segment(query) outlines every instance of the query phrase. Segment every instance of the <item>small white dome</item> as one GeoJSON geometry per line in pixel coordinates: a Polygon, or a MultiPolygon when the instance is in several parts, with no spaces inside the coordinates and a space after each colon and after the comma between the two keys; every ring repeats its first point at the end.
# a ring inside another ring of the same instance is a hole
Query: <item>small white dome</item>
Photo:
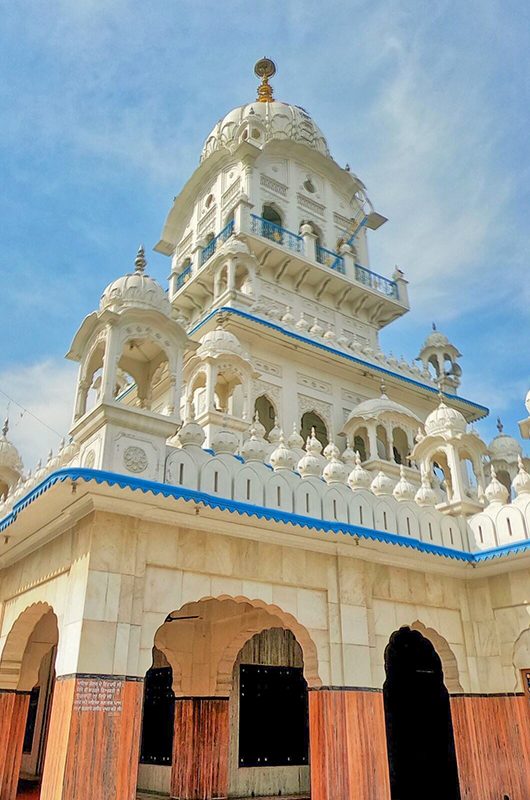
{"type": "Polygon", "coordinates": [[[516,462],[519,455],[522,455],[522,447],[516,439],[506,434],[501,434],[494,438],[490,444],[488,449],[492,460],[503,460],[509,462],[516,462]]]}
{"type": "Polygon", "coordinates": [[[434,411],[430,413],[425,421],[425,430],[427,435],[436,435],[447,432],[452,434],[465,433],[467,428],[467,424],[463,415],[457,410],[447,406],[442,400],[439,405],[434,411]]]}
{"type": "Polygon", "coordinates": [[[177,439],[183,449],[189,446],[195,446],[202,447],[206,438],[203,428],[195,420],[194,408],[193,403],[189,403],[185,422],[179,430],[177,434],[177,439]]]}
{"type": "Polygon", "coordinates": [[[328,445],[329,449],[327,457],[329,459],[328,462],[324,468],[322,475],[327,484],[340,483],[345,483],[348,476],[348,472],[346,466],[340,459],[340,452],[335,444],[331,444],[331,446],[328,445]]]}
{"type": "Polygon", "coordinates": [[[117,312],[126,307],[136,307],[144,309],[154,309],[168,316],[171,316],[171,306],[165,291],[155,279],[145,274],[146,262],[143,247],[140,247],[135,260],[135,271],[118,278],[107,286],[100,299],[100,311],[108,309],[117,312]]]}
{"type": "Polygon", "coordinates": [[[250,438],[246,439],[241,449],[241,454],[245,461],[246,462],[263,462],[265,458],[267,450],[267,442],[260,436],[259,436],[257,428],[253,425],[250,429],[250,438]]]}
{"type": "Polygon", "coordinates": [[[272,466],[275,471],[284,470],[291,470],[293,463],[293,457],[291,451],[286,447],[283,433],[281,431],[278,445],[271,454],[269,459],[272,466]]]}
{"type": "Polygon", "coordinates": [[[217,123],[206,139],[201,154],[201,162],[217,151],[224,149],[232,153],[242,141],[247,141],[259,149],[272,140],[290,140],[314,150],[330,158],[328,145],[320,129],[303,108],[274,100],[270,102],[255,102],[234,108],[217,123]]]}
{"type": "Polygon", "coordinates": [[[319,459],[311,452],[307,452],[299,461],[297,466],[297,470],[302,478],[308,478],[310,477],[321,478],[321,464],[319,459]]]}
{"type": "Polygon", "coordinates": [[[348,483],[351,489],[354,491],[361,489],[368,489],[371,482],[371,476],[369,472],[362,467],[360,455],[357,450],[355,453],[355,465],[348,477],[348,483]]]}
{"type": "Polygon", "coordinates": [[[450,343],[446,335],[437,330],[433,330],[431,334],[427,336],[422,349],[426,349],[432,347],[442,347],[449,345],[450,343]]]}
{"type": "Polygon", "coordinates": [[[21,475],[23,468],[21,457],[16,447],[7,439],[8,427],[8,422],[6,419],[0,437],[0,469],[10,470],[21,475]]]}
{"type": "Polygon", "coordinates": [[[236,355],[248,361],[248,355],[244,350],[241,344],[236,336],[219,325],[217,328],[207,333],[201,338],[199,347],[196,352],[200,356],[236,355]]]}
{"type": "Polygon", "coordinates": [[[411,500],[414,498],[416,490],[413,484],[408,481],[405,475],[404,466],[400,465],[400,478],[393,490],[393,496],[398,502],[402,502],[411,500]]]}
{"type": "Polygon", "coordinates": [[[394,483],[383,471],[379,471],[371,483],[370,486],[371,491],[377,496],[388,495],[392,494],[394,483]]]}
{"type": "Polygon", "coordinates": [[[391,414],[403,416],[415,421],[416,424],[420,423],[419,419],[411,410],[400,404],[392,400],[384,393],[379,397],[363,401],[352,410],[345,424],[346,427],[351,420],[361,418],[365,420],[376,419],[385,414],[391,414]]]}
{"type": "Polygon", "coordinates": [[[212,450],[213,448],[215,454],[235,454],[239,445],[239,441],[238,437],[233,431],[222,429],[214,433],[211,442],[212,450]]]}
{"type": "Polygon", "coordinates": [[[426,507],[435,506],[437,499],[436,493],[432,488],[430,479],[428,475],[424,474],[421,481],[421,485],[416,494],[414,499],[417,504],[422,507],[426,507]]]}
{"type": "Polygon", "coordinates": [[[485,496],[489,503],[505,504],[507,502],[509,494],[507,489],[497,478],[494,468],[492,466],[491,471],[491,479],[485,490],[485,496]]]}
{"type": "Polygon", "coordinates": [[[526,395],[525,400],[525,406],[528,413],[530,414],[530,390],[529,390],[526,395]]]}
{"type": "Polygon", "coordinates": [[[512,487],[518,496],[525,494],[530,494],[530,474],[526,470],[521,456],[519,456],[518,461],[519,470],[512,483],[512,487]]]}

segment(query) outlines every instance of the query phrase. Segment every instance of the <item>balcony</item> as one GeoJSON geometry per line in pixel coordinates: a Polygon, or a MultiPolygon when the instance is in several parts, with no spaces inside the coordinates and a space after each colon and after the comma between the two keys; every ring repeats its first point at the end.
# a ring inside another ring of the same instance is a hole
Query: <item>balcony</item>
{"type": "Polygon", "coordinates": [[[304,250],[304,245],[302,237],[267,220],[261,217],[251,214],[251,232],[295,252],[303,254],[304,250]]]}
{"type": "Polygon", "coordinates": [[[218,246],[225,242],[234,232],[234,221],[232,218],[218,235],[213,238],[202,250],[200,254],[200,266],[202,266],[215,252],[218,246]]]}
{"type": "Polygon", "coordinates": [[[379,275],[366,268],[356,264],[355,267],[355,279],[359,282],[373,290],[390,298],[398,300],[399,296],[398,288],[396,282],[379,275]]]}
{"type": "Polygon", "coordinates": [[[180,289],[189,279],[191,275],[192,269],[191,263],[182,270],[177,276],[176,283],[176,290],[180,289]]]}
{"type": "Polygon", "coordinates": [[[316,258],[317,262],[330,268],[342,274],[346,273],[344,258],[340,255],[317,244],[316,247],[316,258]]]}
{"type": "MultiPolygon", "coordinates": [[[[218,298],[222,286],[209,268],[210,262],[222,244],[234,234],[251,245],[251,249],[261,265],[262,278],[275,284],[280,284],[297,294],[306,293],[318,302],[327,295],[337,310],[354,317],[360,314],[368,323],[381,328],[405,313],[409,309],[406,281],[388,279],[355,262],[353,251],[347,248],[341,253],[323,247],[311,231],[300,235],[262,217],[236,209],[235,217],[204,247],[195,251],[192,263],[175,276],[172,286],[172,298],[178,293],[183,309],[190,313],[205,307],[218,298]],[[186,283],[186,293],[182,289],[186,283]]],[[[238,302],[249,305],[253,294],[243,292],[238,302]]],[[[232,290],[236,289],[235,272],[232,276],[232,290]]]]}

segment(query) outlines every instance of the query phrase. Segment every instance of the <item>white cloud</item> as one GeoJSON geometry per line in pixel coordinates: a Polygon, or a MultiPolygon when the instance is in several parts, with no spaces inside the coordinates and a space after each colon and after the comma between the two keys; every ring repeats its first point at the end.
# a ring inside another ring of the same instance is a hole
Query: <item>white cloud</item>
{"type": "Polygon", "coordinates": [[[57,452],[61,436],[67,437],[67,432],[71,423],[76,372],[76,366],[70,362],[51,358],[28,365],[7,367],[0,372],[0,407],[4,414],[8,409],[10,424],[8,438],[19,448],[26,470],[33,470],[39,458],[45,461],[50,448],[57,452]],[[24,412],[19,406],[9,402],[5,396],[4,392],[31,413],[24,412]]]}

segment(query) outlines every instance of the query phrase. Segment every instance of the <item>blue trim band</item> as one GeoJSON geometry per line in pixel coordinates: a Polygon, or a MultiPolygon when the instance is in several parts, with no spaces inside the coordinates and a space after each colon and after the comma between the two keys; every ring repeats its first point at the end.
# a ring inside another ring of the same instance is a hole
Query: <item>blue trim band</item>
{"type": "Polygon", "coordinates": [[[105,471],[78,467],[67,467],[53,472],[16,503],[10,513],[0,521],[0,533],[9,527],[23,510],[54,485],[69,480],[90,482],[150,493],[201,504],[210,508],[262,519],[269,520],[317,531],[354,536],[364,539],[410,548],[422,552],[472,564],[530,550],[530,539],[475,553],[452,549],[399,535],[344,523],[322,520],[215,496],[199,491],[105,471]]]}
{"type": "MultiPolygon", "coordinates": [[[[344,358],[352,362],[410,384],[430,393],[438,395],[439,391],[437,387],[432,387],[410,378],[342,351],[337,350],[327,345],[286,329],[281,326],[258,317],[236,308],[222,306],[212,311],[191,329],[187,332],[191,336],[217,314],[221,313],[232,314],[257,323],[283,334],[289,337],[322,350],[330,354],[344,358]]],[[[477,419],[485,418],[490,413],[488,408],[457,395],[444,393],[444,397],[469,406],[481,415],[477,419]]]]}

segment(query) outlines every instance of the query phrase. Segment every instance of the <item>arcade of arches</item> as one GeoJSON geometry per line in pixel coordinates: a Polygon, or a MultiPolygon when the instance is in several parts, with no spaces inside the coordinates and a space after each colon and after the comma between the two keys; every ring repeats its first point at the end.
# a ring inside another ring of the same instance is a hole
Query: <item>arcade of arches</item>
{"type": "Polygon", "coordinates": [[[369,562],[323,548],[316,535],[313,549],[244,537],[252,524],[242,519],[239,537],[215,531],[212,521],[190,509],[182,513],[182,528],[102,511],[47,545],[37,559],[2,570],[2,625],[0,633],[0,740],[10,746],[0,753],[0,800],[15,800],[19,778],[43,800],[75,800],[86,795],[87,780],[93,800],[131,800],[144,795],[197,800],[231,797],[310,796],[315,800],[413,800],[420,798],[471,800],[508,796],[512,800],[528,800],[530,780],[530,722],[524,689],[530,679],[530,636],[526,610],[526,574],[469,580],[369,562]],[[484,635],[490,652],[498,636],[503,653],[479,656],[484,635]],[[192,511],[195,528],[186,527],[192,511]]]}

